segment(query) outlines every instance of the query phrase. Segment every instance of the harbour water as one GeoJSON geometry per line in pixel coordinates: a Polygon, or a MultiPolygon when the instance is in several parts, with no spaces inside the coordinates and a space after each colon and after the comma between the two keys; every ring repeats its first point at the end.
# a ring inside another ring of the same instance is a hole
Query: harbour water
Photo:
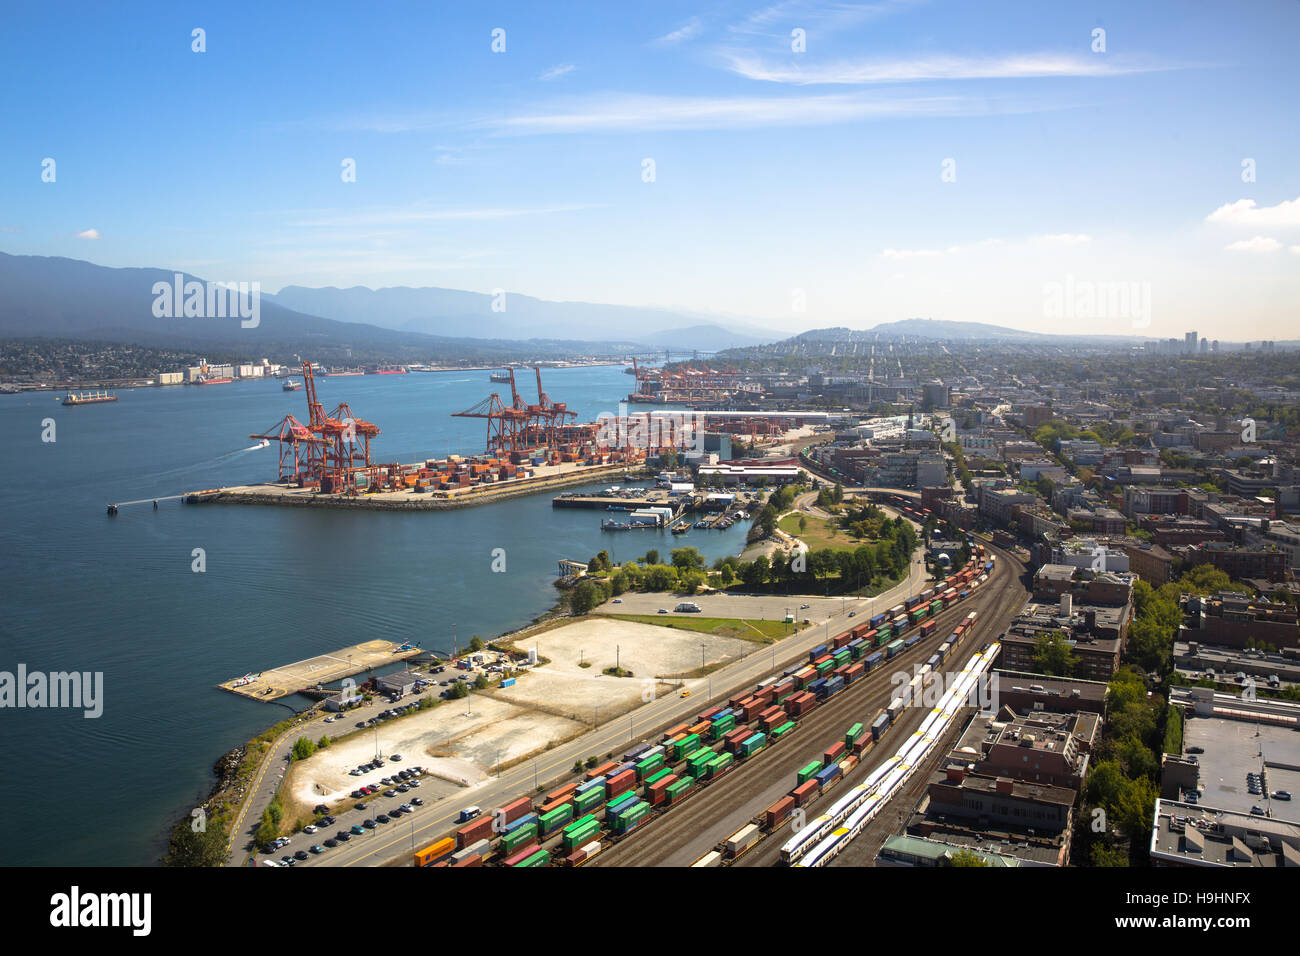
{"type": "MultiPolygon", "coordinates": [[[[599,512],[552,509],[547,494],[451,512],[402,514],[246,506],[140,504],[106,517],[105,505],[275,477],[277,452],[247,439],[291,412],[306,419],[305,392],[284,393],[276,379],[214,386],[121,390],[119,402],[66,409],[55,394],[0,396],[0,438],[4,443],[0,500],[4,543],[0,553],[0,670],[103,672],[103,715],[92,720],[71,709],[0,709],[0,752],[10,785],[0,790],[0,818],[10,824],[0,846],[0,864],[147,865],[159,859],[167,829],[210,791],[213,760],[287,714],[280,706],[244,700],[216,689],[218,681],[377,637],[442,650],[519,627],[554,604],[558,559],[586,560],[604,547],[621,560],[689,544],[710,559],[743,549],[746,526],[674,536],[662,531],[601,532],[599,512]],[[505,550],[506,572],[491,570],[496,548],[505,550]],[[198,548],[206,570],[194,570],[198,548]]],[[[482,450],[487,422],[449,417],[502,387],[478,372],[323,378],[317,385],[327,411],[342,400],[383,430],[372,446],[377,461],[405,461],[482,450]]],[[[587,419],[616,410],[631,381],[618,366],[544,371],[544,389],[587,419]]]]}

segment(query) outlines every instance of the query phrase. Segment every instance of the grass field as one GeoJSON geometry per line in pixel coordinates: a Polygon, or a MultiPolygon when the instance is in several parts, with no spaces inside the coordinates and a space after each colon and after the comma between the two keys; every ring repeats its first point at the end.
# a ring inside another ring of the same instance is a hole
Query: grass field
{"type": "Polygon", "coordinates": [[[792,633],[796,625],[791,625],[778,621],[737,619],[695,616],[666,618],[658,615],[611,615],[598,616],[634,622],[747,640],[755,643],[770,644],[792,633]]]}
{"type": "Polygon", "coordinates": [[[827,520],[810,515],[790,514],[779,520],[778,527],[786,533],[801,540],[812,550],[820,550],[828,548],[839,550],[853,550],[862,544],[871,542],[857,539],[847,532],[839,531],[827,520]],[[806,531],[800,531],[799,523],[802,518],[806,523],[806,531]]]}

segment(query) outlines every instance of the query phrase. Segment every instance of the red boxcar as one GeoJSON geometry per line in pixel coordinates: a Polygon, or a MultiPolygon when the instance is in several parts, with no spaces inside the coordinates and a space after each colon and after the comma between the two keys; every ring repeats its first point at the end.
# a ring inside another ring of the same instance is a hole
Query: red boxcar
{"type": "Polygon", "coordinates": [[[768,829],[774,829],[786,819],[795,805],[795,800],[793,796],[788,795],[779,800],[765,811],[765,822],[768,829]]]}

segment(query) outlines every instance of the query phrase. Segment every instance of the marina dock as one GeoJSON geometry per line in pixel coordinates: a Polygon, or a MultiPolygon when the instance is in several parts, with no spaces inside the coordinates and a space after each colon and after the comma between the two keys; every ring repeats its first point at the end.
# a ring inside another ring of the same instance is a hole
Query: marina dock
{"type": "Polygon", "coordinates": [[[417,647],[403,645],[384,640],[372,640],[298,662],[266,670],[227,681],[217,685],[222,689],[259,701],[273,701],[319,684],[326,684],[388,664],[426,653],[417,647]]]}

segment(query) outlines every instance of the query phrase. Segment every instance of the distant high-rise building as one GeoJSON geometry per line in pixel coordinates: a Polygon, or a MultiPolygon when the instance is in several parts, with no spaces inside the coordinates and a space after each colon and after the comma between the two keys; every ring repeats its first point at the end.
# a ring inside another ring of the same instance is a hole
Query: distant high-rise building
{"type": "Polygon", "coordinates": [[[1193,331],[1185,332],[1184,342],[1185,344],[1185,351],[1195,353],[1199,336],[1197,332],[1193,331]]]}
{"type": "Polygon", "coordinates": [[[1220,345],[1219,340],[1213,340],[1211,348],[1213,352],[1218,352],[1220,345]]]}
{"type": "Polygon", "coordinates": [[[1200,340],[1200,352],[1204,354],[1208,353],[1209,349],[1209,339],[1202,337],[1200,340]]]}

